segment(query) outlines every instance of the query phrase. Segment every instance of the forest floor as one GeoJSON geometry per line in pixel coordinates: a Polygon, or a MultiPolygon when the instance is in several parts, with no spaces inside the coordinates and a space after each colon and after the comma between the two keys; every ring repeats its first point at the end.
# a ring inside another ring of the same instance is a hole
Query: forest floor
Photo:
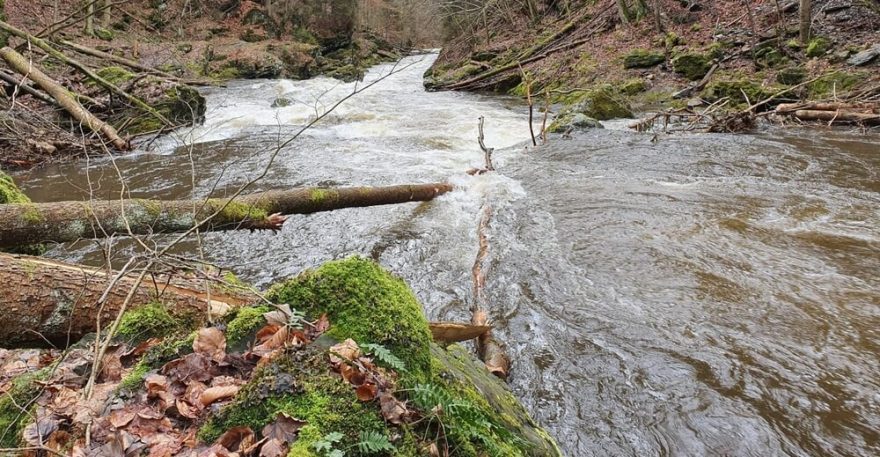
{"type": "MultiPolygon", "coordinates": [[[[72,0],[6,0],[4,11],[7,23],[28,33],[45,38],[65,54],[78,60],[104,78],[159,110],[172,123],[164,123],[136,109],[84,74],[71,68],[20,37],[10,37],[9,44],[33,61],[37,67],[72,92],[90,97],[82,101],[85,107],[100,119],[110,123],[127,140],[169,131],[177,126],[199,122],[204,112],[204,101],[191,86],[217,84],[230,79],[275,78],[305,79],[323,74],[346,81],[360,79],[367,68],[380,62],[399,58],[400,50],[367,32],[352,30],[346,19],[320,18],[308,26],[277,26],[283,19],[276,17],[257,2],[190,2],[183,0],[163,2],[115,2],[106,18],[101,10],[96,13],[93,36],[85,33],[81,2],[72,0]],[[158,72],[147,72],[104,58],[78,52],[63,44],[65,40],[126,59],[158,72]]],[[[7,81],[0,93],[0,167],[7,170],[24,168],[104,152],[102,137],[87,134],[60,109],[23,92],[7,81]]],[[[5,69],[0,60],[0,71],[19,80],[19,75],[5,69]]]]}
{"type": "Polygon", "coordinates": [[[784,91],[770,103],[757,108],[765,110],[785,102],[835,100],[847,94],[865,92],[859,101],[876,100],[880,87],[880,3],[872,0],[858,1],[818,0],[813,2],[812,36],[807,43],[800,43],[798,1],[657,1],[662,13],[656,18],[650,11],[628,24],[622,23],[614,0],[589,1],[581,8],[573,6],[569,12],[548,11],[535,23],[524,18],[500,15],[446,46],[426,79],[426,86],[433,89],[486,90],[525,96],[527,91],[540,107],[547,101],[564,105],[613,104],[585,110],[587,115],[597,118],[632,117],[632,113],[662,110],[688,110],[723,105],[719,112],[735,112],[784,91]],[[612,100],[596,99],[596,89],[601,89],[612,100]]]}

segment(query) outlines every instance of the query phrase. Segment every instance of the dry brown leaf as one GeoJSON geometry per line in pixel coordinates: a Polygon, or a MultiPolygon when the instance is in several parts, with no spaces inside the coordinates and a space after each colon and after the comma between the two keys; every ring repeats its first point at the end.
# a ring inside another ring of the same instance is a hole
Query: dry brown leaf
{"type": "Polygon", "coordinates": [[[262,447],[259,454],[260,457],[282,457],[287,455],[288,449],[288,445],[284,442],[278,439],[269,439],[262,447]]]}
{"type": "Polygon", "coordinates": [[[268,324],[274,324],[283,327],[289,323],[290,318],[293,314],[293,312],[288,304],[274,305],[277,309],[263,314],[268,324]]]}
{"type": "Polygon", "coordinates": [[[214,442],[233,452],[237,452],[241,448],[253,443],[255,439],[255,434],[249,427],[243,426],[239,426],[229,429],[214,442]]]}
{"type": "Polygon", "coordinates": [[[353,366],[346,363],[339,365],[340,373],[343,379],[351,384],[356,387],[362,385],[366,380],[366,374],[360,371],[359,368],[353,366]]]}
{"type": "Polygon", "coordinates": [[[148,457],[172,457],[178,453],[183,446],[181,436],[176,433],[169,433],[167,434],[155,435],[146,440],[149,450],[148,457]]]}
{"type": "Polygon", "coordinates": [[[138,358],[147,352],[151,348],[159,344],[162,340],[159,338],[151,338],[142,342],[135,347],[121,354],[121,358],[124,363],[127,363],[132,360],[138,358]]]}
{"type": "Polygon", "coordinates": [[[231,452],[223,446],[219,444],[214,444],[209,448],[202,451],[198,453],[198,457],[227,457],[238,456],[238,454],[229,453],[231,452]]]}
{"type": "Polygon", "coordinates": [[[186,401],[179,399],[175,399],[175,406],[179,415],[186,418],[195,420],[199,417],[201,410],[200,408],[192,405],[186,401]]]}
{"type": "Polygon", "coordinates": [[[274,324],[270,324],[265,326],[257,332],[256,336],[256,340],[259,345],[264,342],[273,336],[281,327],[281,326],[274,324]]]}
{"type": "Polygon", "coordinates": [[[158,394],[160,392],[168,391],[169,385],[168,377],[157,374],[151,374],[144,377],[144,382],[147,394],[149,398],[149,396],[158,394]]]}
{"type": "Polygon", "coordinates": [[[315,322],[313,330],[315,336],[319,336],[328,330],[330,326],[330,322],[326,313],[325,313],[320,316],[320,318],[315,322]]]}
{"type": "Polygon", "coordinates": [[[330,359],[333,364],[339,364],[346,360],[351,361],[355,360],[360,356],[361,352],[359,347],[355,341],[349,338],[342,342],[335,345],[330,348],[330,359]]]}
{"type": "Polygon", "coordinates": [[[216,362],[222,362],[226,355],[226,338],[224,333],[219,329],[215,327],[208,327],[199,330],[193,344],[193,352],[203,354],[210,358],[216,362]]]}
{"type": "Polygon", "coordinates": [[[276,439],[286,443],[290,443],[294,441],[297,436],[300,429],[308,423],[294,418],[282,412],[277,415],[275,421],[265,426],[261,432],[264,437],[270,440],[276,439]]]}
{"type": "Polygon", "coordinates": [[[31,446],[41,446],[48,441],[50,435],[58,430],[59,419],[45,411],[39,411],[38,418],[35,422],[32,422],[25,427],[22,433],[22,437],[27,444],[31,446]]]}
{"type": "Polygon", "coordinates": [[[122,346],[112,353],[105,354],[102,360],[101,369],[101,380],[108,382],[111,381],[119,381],[122,377],[123,366],[121,360],[121,356],[124,351],[122,346]]]}
{"type": "Polygon", "coordinates": [[[217,387],[231,385],[238,385],[242,383],[234,377],[230,376],[216,376],[211,381],[211,387],[217,387]]]}
{"type": "Polygon", "coordinates": [[[128,408],[125,408],[112,411],[109,416],[110,425],[117,429],[124,427],[130,423],[136,417],[136,412],[128,408]]]}
{"type": "Polygon", "coordinates": [[[56,394],[55,394],[49,407],[54,414],[66,417],[73,417],[79,408],[80,394],[78,391],[65,387],[61,387],[56,394]]]}
{"type": "Polygon", "coordinates": [[[368,383],[364,383],[356,389],[356,395],[359,401],[365,402],[372,401],[376,397],[378,389],[375,384],[368,383]]]}
{"type": "Polygon", "coordinates": [[[200,396],[199,400],[203,406],[207,406],[219,400],[235,396],[239,390],[239,386],[233,385],[228,385],[226,386],[212,387],[205,390],[200,396]]]}
{"type": "Polygon", "coordinates": [[[379,398],[381,412],[386,421],[395,425],[399,425],[405,422],[409,414],[405,404],[397,399],[392,394],[386,393],[382,393],[379,398]]]}
{"type": "Polygon", "coordinates": [[[211,365],[211,359],[203,354],[197,353],[192,353],[170,362],[161,368],[161,372],[169,377],[173,380],[188,384],[193,381],[207,382],[212,376],[210,371],[211,365]]]}

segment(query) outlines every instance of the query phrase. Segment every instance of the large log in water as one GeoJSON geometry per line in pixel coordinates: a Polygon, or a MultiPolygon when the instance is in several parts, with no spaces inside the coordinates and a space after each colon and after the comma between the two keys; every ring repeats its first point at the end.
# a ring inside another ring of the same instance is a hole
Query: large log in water
{"type": "MultiPolygon", "coordinates": [[[[35,257],[0,254],[0,324],[0,347],[43,346],[48,342],[62,347],[79,340],[83,335],[96,330],[96,318],[100,316],[104,327],[109,326],[121,308],[127,294],[136,282],[134,276],[123,276],[110,291],[101,308],[98,301],[116,274],[102,270],[35,257]]],[[[253,294],[212,287],[209,302],[204,279],[162,275],[149,277],[138,286],[132,304],[143,304],[158,300],[168,305],[175,315],[207,316],[208,312],[215,316],[223,315],[231,309],[257,300],[253,294]]]]}
{"type": "Polygon", "coordinates": [[[443,183],[377,187],[309,188],[269,191],[238,197],[230,204],[228,199],[182,200],[173,201],[133,199],[110,201],[90,201],[0,205],[0,248],[49,242],[63,243],[84,239],[108,237],[114,235],[149,235],[163,233],[184,232],[218,211],[217,215],[200,226],[201,231],[278,228],[279,221],[273,214],[305,214],[352,207],[362,207],[420,201],[427,201],[452,190],[452,185],[443,183]]]}

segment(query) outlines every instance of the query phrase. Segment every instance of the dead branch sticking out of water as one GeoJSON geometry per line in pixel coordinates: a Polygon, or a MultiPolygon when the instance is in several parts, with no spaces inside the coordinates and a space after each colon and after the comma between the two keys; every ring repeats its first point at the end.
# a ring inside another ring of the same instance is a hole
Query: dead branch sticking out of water
{"type": "MultiPolygon", "coordinates": [[[[481,210],[481,217],[477,230],[479,243],[477,255],[472,270],[474,290],[474,300],[472,308],[472,325],[477,326],[488,326],[487,299],[485,295],[486,273],[484,266],[489,254],[489,239],[488,234],[492,217],[492,208],[487,199],[484,200],[481,210]]],[[[476,347],[478,356],[486,365],[490,372],[501,378],[506,378],[509,372],[510,362],[505,350],[501,343],[492,336],[491,330],[487,330],[477,338],[476,347]]],[[[485,168],[483,172],[494,170],[491,160],[492,148],[487,148],[484,143],[484,134],[483,130],[484,118],[479,117],[479,134],[478,139],[480,147],[484,151],[485,168]]]]}

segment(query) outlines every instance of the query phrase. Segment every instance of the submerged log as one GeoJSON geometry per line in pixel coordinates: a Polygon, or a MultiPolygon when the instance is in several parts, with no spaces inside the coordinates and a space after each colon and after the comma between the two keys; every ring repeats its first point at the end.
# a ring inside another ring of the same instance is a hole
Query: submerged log
{"type": "MultiPolygon", "coordinates": [[[[103,270],[36,257],[0,254],[0,282],[7,285],[0,288],[0,313],[3,317],[0,327],[0,347],[45,346],[47,342],[63,347],[96,330],[96,318],[100,316],[106,326],[114,320],[135,280],[134,276],[123,276],[110,291],[102,307],[98,305],[99,299],[116,274],[103,270]]],[[[192,316],[222,316],[234,308],[256,300],[253,294],[212,287],[209,302],[204,279],[162,275],[150,277],[138,286],[133,303],[143,304],[158,300],[167,304],[174,314],[192,316]]]]}
{"type": "Polygon", "coordinates": [[[4,205],[0,206],[0,248],[47,242],[59,243],[118,235],[147,235],[185,231],[219,211],[215,217],[200,226],[201,231],[219,231],[241,229],[277,229],[284,221],[275,214],[306,214],[352,207],[362,207],[430,200],[452,190],[452,185],[444,183],[375,187],[308,188],[268,191],[239,197],[230,203],[228,199],[221,198],[202,200],[179,200],[173,201],[134,199],[110,201],[82,201],[4,205]]]}

